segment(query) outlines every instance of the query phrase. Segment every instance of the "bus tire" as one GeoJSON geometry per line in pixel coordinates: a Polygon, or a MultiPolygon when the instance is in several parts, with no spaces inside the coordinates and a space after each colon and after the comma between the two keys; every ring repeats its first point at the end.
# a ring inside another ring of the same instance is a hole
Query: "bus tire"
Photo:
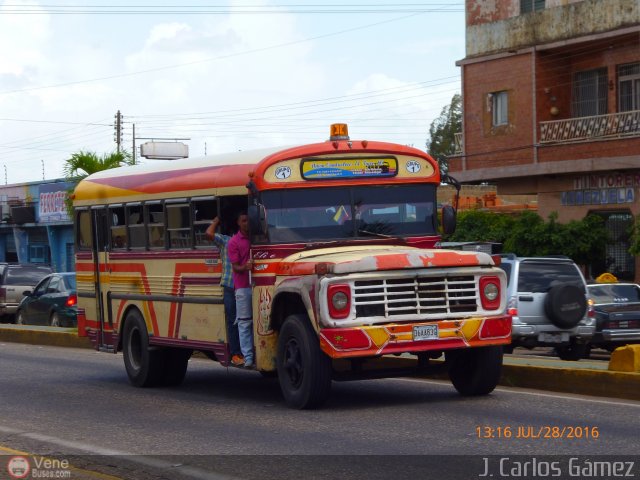
{"type": "Polygon", "coordinates": [[[295,314],[286,318],[279,333],[277,355],[277,363],[278,379],[286,404],[292,408],[301,409],[309,409],[321,406],[328,398],[331,388],[331,361],[321,350],[318,336],[312,328],[307,315],[295,314]]]}
{"type": "Polygon", "coordinates": [[[460,394],[464,396],[476,396],[488,394],[494,390],[500,380],[503,357],[503,346],[491,346],[487,347],[471,348],[461,350],[456,350],[446,353],[447,361],[451,362],[449,369],[449,376],[453,385],[460,394]]]}
{"type": "Polygon", "coordinates": [[[137,387],[150,387],[159,385],[163,379],[165,363],[165,351],[161,348],[149,346],[149,338],[146,325],[138,311],[133,309],[126,315],[123,337],[123,355],[125,366],[130,382],[137,387]]]}
{"type": "Polygon", "coordinates": [[[178,386],[183,382],[188,366],[188,361],[192,354],[192,350],[179,348],[167,348],[164,353],[165,355],[165,369],[163,377],[162,384],[166,386],[178,386]]]}

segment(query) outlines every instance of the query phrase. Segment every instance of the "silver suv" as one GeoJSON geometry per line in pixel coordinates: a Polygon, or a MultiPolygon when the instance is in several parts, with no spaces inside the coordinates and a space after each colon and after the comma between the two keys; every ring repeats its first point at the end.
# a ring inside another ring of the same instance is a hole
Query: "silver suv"
{"type": "Polygon", "coordinates": [[[0,321],[15,321],[14,317],[18,306],[24,296],[24,292],[28,290],[32,290],[44,277],[52,272],[51,267],[45,265],[25,264],[0,264],[0,321]]]}
{"type": "Polygon", "coordinates": [[[588,344],[595,331],[596,322],[587,305],[586,282],[580,270],[574,262],[567,257],[523,258],[510,254],[502,255],[500,267],[506,272],[508,280],[507,291],[507,311],[512,317],[512,348],[518,346],[533,348],[537,346],[553,346],[562,360],[578,360],[585,356],[588,344]]]}

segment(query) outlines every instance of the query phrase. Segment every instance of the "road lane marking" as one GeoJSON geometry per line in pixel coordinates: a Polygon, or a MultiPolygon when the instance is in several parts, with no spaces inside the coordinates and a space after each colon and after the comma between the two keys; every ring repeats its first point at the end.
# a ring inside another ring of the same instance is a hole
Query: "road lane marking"
{"type": "MultiPolygon", "coordinates": [[[[605,404],[608,405],[619,405],[640,408],[640,402],[636,403],[628,403],[623,401],[619,401],[615,399],[603,400],[591,397],[585,398],[582,397],[557,394],[534,392],[520,390],[516,390],[515,387],[511,388],[497,387],[495,391],[525,395],[545,397],[559,399],[576,400],[585,402],[605,404]]],[[[425,383],[443,386],[451,386],[451,384],[444,380],[440,381],[434,380],[403,378],[388,378],[386,380],[416,383],[425,383]]]]}

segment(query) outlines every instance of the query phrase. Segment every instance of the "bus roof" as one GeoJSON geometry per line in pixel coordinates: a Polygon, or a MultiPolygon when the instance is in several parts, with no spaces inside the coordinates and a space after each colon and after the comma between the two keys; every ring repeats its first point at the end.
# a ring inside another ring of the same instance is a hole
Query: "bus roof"
{"type": "MultiPolygon", "coordinates": [[[[255,173],[255,179],[259,188],[265,186],[262,177],[271,165],[287,160],[308,157],[332,156],[401,155],[418,158],[432,166],[433,177],[430,181],[440,181],[436,162],[424,152],[414,148],[385,142],[351,141],[345,140],[312,144],[293,147],[282,147],[236,152],[170,161],[153,161],[146,164],[109,169],[91,175],[80,181],[74,192],[74,206],[81,206],[99,203],[116,203],[146,200],[187,197],[203,195],[242,195],[247,193],[246,185],[249,180],[249,175],[255,173]]],[[[392,184],[393,178],[386,181],[392,184]]]]}

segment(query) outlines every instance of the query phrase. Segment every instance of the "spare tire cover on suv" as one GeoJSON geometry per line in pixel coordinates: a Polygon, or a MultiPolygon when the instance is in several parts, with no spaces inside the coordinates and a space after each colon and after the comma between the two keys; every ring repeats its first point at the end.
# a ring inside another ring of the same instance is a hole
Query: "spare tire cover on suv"
{"type": "Polygon", "coordinates": [[[587,301],[584,291],[579,287],[574,285],[567,284],[553,286],[547,294],[544,305],[544,309],[547,316],[556,327],[565,329],[575,327],[584,316],[587,309],[587,301]]]}

